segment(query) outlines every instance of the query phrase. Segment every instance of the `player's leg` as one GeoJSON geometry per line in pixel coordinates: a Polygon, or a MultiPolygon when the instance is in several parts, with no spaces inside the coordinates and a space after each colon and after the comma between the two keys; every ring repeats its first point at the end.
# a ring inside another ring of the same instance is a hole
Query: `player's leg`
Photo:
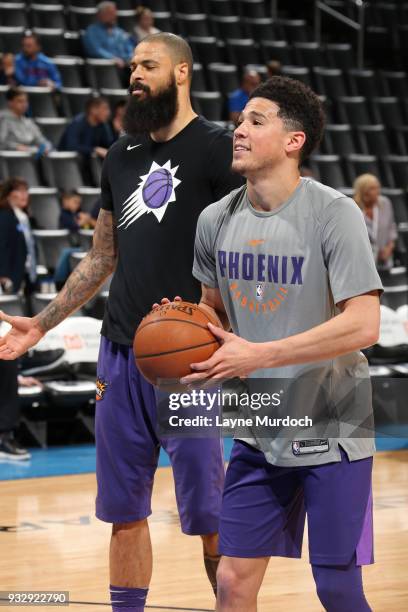
{"type": "Polygon", "coordinates": [[[216,611],[221,612],[256,612],[257,606],[257,597],[269,561],[269,557],[251,559],[247,558],[236,558],[223,556],[220,562],[217,574],[217,582],[218,586],[216,611]]]}
{"type": "Polygon", "coordinates": [[[155,397],[153,387],[138,375],[135,365],[131,347],[116,345],[102,338],[98,370],[96,417],[97,476],[98,490],[96,505],[97,518],[113,524],[110,553],[111,597],[114,612],[126,610],[139,612],[143,610],[152,571],[152,555],[147,517],[151,514],[151,497],[154,475],[157,465],[159,446],[151,420],[151,414],[155,419],[155,397]]]}
{"type": "Polygon", "coordinates": [[[341,450],[342,461],[319,466],[310,467],[302,471],[308,522],[310,559],[318,595],[327,612],[367,612],[370,608],[364,595],[361,565],[373,563],[372,502],[371,489],[372,457],[356,461],[350,462],[345,452],[341,450]]]}
{"type": "Polygon", "coordinates": [[[301,552],[305,515],[301,485],[298,481],[296,471],[268,464],[263,453],[239,441],[235,441],[227,473],[220,520],[219,542],[219,551],[223,555],[217,575],[218,590],[217,603],[217,610],[222,611],[247,612],[256,610],[257,595],[270,557],[275,555],[300,558],[301,552]]]}

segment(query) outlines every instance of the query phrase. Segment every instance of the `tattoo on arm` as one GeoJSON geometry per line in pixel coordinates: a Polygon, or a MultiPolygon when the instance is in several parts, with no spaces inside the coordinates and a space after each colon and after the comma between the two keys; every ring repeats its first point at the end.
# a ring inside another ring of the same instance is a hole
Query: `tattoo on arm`
{"type": "Polygon", "coordinates": [[[61,291],[47,307],[34,318],[45,333],[53,328],[90,299],[113,271],[116,264],[117,250],[117,233],[114,219],[111,212],[101,209],[94,232],[93,245],[90,251],[72,272],[61,291]]]}

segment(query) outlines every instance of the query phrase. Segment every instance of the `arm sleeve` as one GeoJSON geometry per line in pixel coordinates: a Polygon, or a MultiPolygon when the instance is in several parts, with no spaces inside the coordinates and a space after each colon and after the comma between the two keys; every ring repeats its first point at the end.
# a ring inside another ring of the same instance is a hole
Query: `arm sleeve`
{"type": "Polygon", "coordinates": [[[89,26],[85,32],[83,39],[84,44],[87,56],[90,57],[106,59],[113,59],[113,54],[106,50],[103,46],[103,42],[101,34],[99,30],[90,26],[89,26]]]}
{"type": "Polygon", "coordinates": [[[398,238],[398,234],[397,227],[395,221],[393,206],[391,201],[388,197],[382,196],[384,197],[385,205],[386,205],[388,209],[389,227],[389,231],[388,242],[392,241],[396,241],[398,238]]]}
{"type": "Polygon", "coordinates": [[[215,227],[213,217],[210,213],[214,206],[209,206],[201,214],[198,221],[196,232],[194,251],[193,276],[201,282],[210,287],[214,288],[218,287],[216,268],[216,256],[214,246],[214,238],[213,234],[215,227]]]}
{"type": "Polygon", "coordinates": [[[335,303],[375,290],[382,292],[382,284],[377,271],[362,212],[354,201],[345,197],[334,200],[326,209],[321,228],[322,250],[325,263],[328,270],[330,286],[335,303]]]}
{"type": "Polygon", "coordinates": [[[100,208],[108,211],[113,212],[113,200],[112,195],[108,173],[107,162],[109,158],[109,154],[105,157],[102,168],[101,181],[101,189],[100,208]]]}
{"type": "Polygon", "coordinates": [[[60,89],[62,86],[62,81],[60,73],[57,67],[54,63],[50,62],[48,66],[49,74],[50,78],[55,84],[57,89],[60,89]]]}
{"type": "Polygon", "coordinates": [[[59,149],[67,151],[75,151],[84,155],[89,155],[93,152],[93,147],[88,145],[84,138],[81,137],[81,122],[74,120],[67,127],[60,142],[59,149]]]}
{"type": "Polygon", "coordinates": [[[9,149],[8,137],[7,139],[8,132],[7,121],[3,118],[1,119],[0,120],[0,149],[5,150],[9,149]]]}
{"type": "Polygon", "coordinates": [[[233,190],[243,185],[245,181],[243,177],[231,171],[232,155],[232,137],[227,131],[219,135],[210,147],[208,168],[210,173],[209,178],[212,189],[214,202],[219,200],[233,190]]]}

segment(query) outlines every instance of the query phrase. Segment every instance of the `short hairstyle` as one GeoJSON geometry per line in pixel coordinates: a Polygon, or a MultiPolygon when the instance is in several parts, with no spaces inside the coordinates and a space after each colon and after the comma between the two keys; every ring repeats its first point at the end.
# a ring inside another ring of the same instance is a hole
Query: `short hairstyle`
{"type": "Polygon", "coordinates": [[[26,30],[23,35],[21,39],[22,41],[27,38],[33,38],[40,47],[41,45],[41,44],[39,36],[37,34],[30,30],[26,30]]]}
{"type": "Polygon", "coordinates": [[[355,180],[353,184],[353,190],[354,192],[353,197],[357,204],[362,208],[363,206],[363,200],[364,194],[366,190],[374,185],[381,185],[379,180],[374,174],[366,173],[358,176],[355,180]]]}
{"type": "Polygon", "coordinates": [[[23,95],[27,96],[26,92],[21,89],[17,87],[11,87],[8,91],[7,89],[5,96],[7,101],[11,101],[17,97],[23,95]]]}
{"type": "Polygon", "coordinates": [[[193,71],[193,58],[192,51],[188,43],[181,37],[172,33],[166,32],[159,32],[159,33],[148,35],[142,40],[140,44],[155,42],[161,43],[166,46],[172,58],[174,64],[186,62],[188,65],[189,78],[191,82],[193,71]]]}
{"type": "Polygon", "coordinates": [[[89,113],[91,109],[98,107],[105,104],[109,105],[108,101],[105,97],[101,96],[95,96],[88,98],[85,103],[85,114],[89,113]]]}
{"type": "Polygon", "coordinates": [[[265,98],[273,102],[279,107],[278,116],[283,122],[287,130],[300,130],[305,133],[306,139],[300,153],[300,163],[307,159],[320,142],[322,138],[325,124],[325,115],[322,102],[312,89],[298,80],[286,77],[274,76],[258,86],[250,95],[249,100],[258,97],[265,98]]]}
{"type": "Polygon", "coordinates": [[[107,8],[112,8],[110,7],[117,8],[115,2],[114,2],[110,0],[102,0],[104,1],[100,2],[96,5],[97,13],[98,14],[107,8]]]}
{"type": "Polygon", "coordinates": [[[28,184],[26,180],[21,177],[16,176],[14,177],[10,177],[0,184],[0,209],[9,208],[11,207],[8,201],[9,196],[11,192],[17,189],[23,188],[28,190],[28,184]]]}

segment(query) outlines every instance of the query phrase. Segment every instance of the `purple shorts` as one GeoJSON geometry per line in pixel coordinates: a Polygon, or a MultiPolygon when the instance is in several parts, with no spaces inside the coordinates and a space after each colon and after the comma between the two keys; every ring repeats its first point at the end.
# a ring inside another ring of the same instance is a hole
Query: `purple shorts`
{"type": "Polygon", "coordinates": [[[307,512],[310,563],[320,565],[347,565],[355,558],[357,565],[373,564],[373,536],[371,480],[372,468],[372,457],[350,462],[343,450],[341,461],[318,466],[297,466],[293,468],[273,466],[266,461],[263,453],[240,441],[235,441],[227,473],[220,520],[219,549],[221,554],[232,557],[251,558],[277,556],[300,558],[301,554],[305,517],[307,512]]]}
{"type": "Polygon", "coordinates": [[[223,487],[225,476],[222,444],[219,438],[168,438],[160,439],[157,435],[157,402],[163,395],[142,377],[136,367],[132,348],[114,343],[102,336],[97,370],[96,433],[96,467],[97,483],[96,516],[103,521],[114,523],[142,520],[151,514],[151,499],[154,476],[158,462],[160,446],[168,453],[174,474],[176,499],[183,532],[190,535],[202,535],[218,532],[223,487]]]}

